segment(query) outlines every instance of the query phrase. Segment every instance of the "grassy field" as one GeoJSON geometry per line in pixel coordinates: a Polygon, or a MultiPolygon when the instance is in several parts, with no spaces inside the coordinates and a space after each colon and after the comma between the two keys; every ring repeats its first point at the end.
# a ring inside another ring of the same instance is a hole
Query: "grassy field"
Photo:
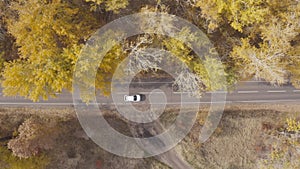
{"type": "MultiPolygon", "coordinates": [[[[209,140],[201,144],[198,141],[199,133],[207,114],[207,110],[203,109],[198,115],[198,118],[190,134],[174,149],[179,153],[195,168],[228,169],[277,168],[293,168],[300,165],[300,156],[299,137],[295,137],[292,132],[286,132],[287,124],[286,119],[291,118],[295,118],[296,122],[300,120],[299,109],[300,111],[300,105],[287,104],[275,105],[271,104],[251,105],[241,105],[227,106],[219,126],[209,140]]],[[[5,154],[0,155],[5,157],[0,157],[0,168],[11,168],[27,161],[36,164],[37,168],[66,169],[83,168],[95,169],[102,168],[108,169],[129,168],[129,169],[168,168],[167,166],[161,163],[154,158],[142,159],[130,159],[116,156],[101,149],[86,136],[77,120],[75,112],[72,107],[66,108],[25,108],[3,107],[0,110],[0,138],[11,136],[11,140],[7,139],[1,141],[1,148],[5,154]],[[21,161],[17,158],[14,160],[5,160],[7,156],[12,156],[12,151],[17,155],[27,154],[35,156],[21,161]],[[42,158],[46,163],[37,163],[36,158],[42,158]],[[7,147],[13,148],[9,152],[7,147]]],[[[106,119],[121,132],[126,133],[128,126],[124,121],[107,109],[106,119]]],[[[169,118],[176,115],[176,109],[168,109],[161,118],[169,118]]]]}

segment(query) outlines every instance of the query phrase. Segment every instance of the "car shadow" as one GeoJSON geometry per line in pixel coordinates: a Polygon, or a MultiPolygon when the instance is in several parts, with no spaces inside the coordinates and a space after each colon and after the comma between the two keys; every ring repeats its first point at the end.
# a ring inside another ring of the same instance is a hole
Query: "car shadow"
{"type": "Polygon", "coordinates": [[[145,101],[146,99],[146,95],[142,94],[138,94],[141,96],[141,101],[145,101]]]}

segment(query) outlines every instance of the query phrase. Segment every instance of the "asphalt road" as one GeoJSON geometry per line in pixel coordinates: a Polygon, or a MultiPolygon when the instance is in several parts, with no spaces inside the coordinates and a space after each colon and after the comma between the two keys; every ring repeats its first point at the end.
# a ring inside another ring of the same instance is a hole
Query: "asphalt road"
{"type": "MultiPolygon", "coordinates": [[[[235,90],[227,92],[226,104],[245,103],[278,103],[291,102],[300,103],[300,90],[295,88],[290,85],[276,86],[272,86],[268,83],[263,81],[245,81],[237,84],[235,90]]],[[[172,86],[172,82],[136,82],[130,84],[129,93],[125,91],[119,90],[116,92],[114,100],[110,97],[97,96],[97,102],[102,105],[126,104],[123,100],[124,94],[134,94],[138,93],[146,95],[146,101],[137,104],[150,104],[149,99],[152,95],[154,98],[151,104],[162,104],[160,97],[166,99],[167,104],[172,105],[178,105],[182,103],[181,99],[183,95],[188,95],[188,93],[184,93],[173,91],[172,86]]],[[[57,98],[51,98],[47,101],[41,101],[35,103],[27,99],[20,97],[6,97],[2,95],[2,91],[0,91],[0,105],[35,106],[69,106],[73,105],[73,99],[71,94],[67,92],[63,92],[62,94],[59,94],[57,98]]],[[[211,103],[211,92],[208,92],[203,95],[203,97],[196,102],[202,104],[207,104],[211,103]]],[[[187,99],[188,100],[183,100],[183,104],[192,104],[196,101],[191,102],[187,99]]],[[[119,85],[118,89],[122,89],[122,85],[120,83],[119,85]]]]}

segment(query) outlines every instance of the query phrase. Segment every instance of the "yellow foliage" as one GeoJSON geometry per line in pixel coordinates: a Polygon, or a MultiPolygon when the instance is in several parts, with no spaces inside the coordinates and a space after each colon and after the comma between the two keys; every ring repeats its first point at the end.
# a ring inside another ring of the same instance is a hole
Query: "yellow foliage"
{"type": "Polygon", "coordinates": [[[96,11],[98,6],[102,5],[103,3],[105,6],[105,10],[108,11],[112,11],[116,13],[118,13],[120,9],[126,8],[127,7],[129,3],[128,0],[84,0],[87,2],[92,2],[91,9],[92,11],[96,11]]]}
{"type": "Polygon", "coordinates": [[[296,119],[294,118],[288,118],[287,120],[286,118],[287,127],[288,128],[286,128],[288,132],[300,132],[300,121],[296,121],[296,119]]]}
{"type": "MultiPolygon", "coordinates": [[[[21,95],[36,101],[42,97],[46,99],[65,89],[71,90],[72,81],[75,64],[80,65],[76,77],[81,79],[82,84],[94,86],[107,96],[110,92],[110,80],[117,66],[128,54],[123,51],[122,47],[108,37],[118,34],[112,31],[103,39],[96,40],[97,44],[82,54],[90,57],[78,64],[77,59],[84,44],[93,32],[100,27],[99,18],[102,14],[97,9],[103,9],[116,12],[128,6],[129,0],[86,0],[82,2],[77,2],[58,0],[47,1],[31,0],[14,0],[9,4],[10,11],[14,11],[16,15],[12,15],[6,18],[8,31],[16,40],[15,45],[19,50],[19,59],[4,64],[2,85],[6,96],[21,95]],[[97,74],[91,78],[87,73],[97,66],[97,74]],[[101,64],[99,62],[99,49],[103,49],[101,54],[105,55],[101,64]],[[91,12],[89,6],[85,6],[88,1],[97,12],[91,12]],[[112,45],[112,49],[107,48],[112,45]]],[[[207,22],[209,31],[215,31],[219,27],[217,34],[211,36],[213,41],[221,41],[225,38],[235,39],[231,41],[225,41],[219,51],[225,66],[219,64],[216,59],[208,57],[212,54],[214,49],[201,53],[203,58],[198,58],[190,48],[192,44],[185,44],[181,42],[187,40],[194,41],[197,46],[206,46],[209,42],[185,28],[178,33],[176,38],[167,38],[156,34],[152,44],[143,44],[143,47],[160,47],[168,50],[183,62],[196,74],[202,79],[207,90],[216,90],[224,87],[226,79],[219,78],[223,69],[227,71],[226,77],[231,77],[226,80],[232,83],[237,76],[247,79],[254,77],[264,79],[272,83],[282,84],[287,76],[291,77],[291,82],[296,86],[300,86],[299,32],[300,28],[300,3],[295,1],[266,0],[196,0],[184,2],[194,2],[192,6],[193,10],[177,12],[183,16],[191,16],[195,22],[202,22],[196,17],[200,14],[207,22]]],[[[176,32],[172,26],[174,19],[162,18],[149,27],[154,34],[162,31],[176,32]]],[[[140,11],[157,11],[167,13],[173,6],[168,9],[166,2],[158,0],[156,5],[143,7],[140,11]]],[[[141,29],[147,23],[143,18],[140,22],[141,29]]],[[[135,38],[134,43],[139,41],[135,38]]]]}
{"type": "Polygon", "coordinates": [[[264,21],[265,17],[268,13],[268,9],[265,6],[265,1],[261,0],[196,0],[195,6],[201,8],[201,12],[203,17],[207,19],[209,22],[208,28],[212,31],[222,24],[222,22],[226,22],[228,21],[233,28],[243,33],[243,27],[251,25],[260,23],[264,21]],[[225,17],[225,21],[223,20],[225,17]]]}
{"type": "Polygon", "coordinates": [[[198,36],[192,33],[188,29],[184,29],[176,35],[177,39],[173,38],[166,38],[163,42],[164,47],[184,63],[196,74],[201,78],[206,90],[210,91],[214,91],[227,88],[226,76],[228,76],[223,72],[225,71],[223,66],[217,59],[213,58],[217,56],[215,49],[213,48],[207,51],[203,50],[202,56],[195,56],[189,47],[192,44],[186,44],[182,43],[183,37],[191,42],[196,42],[199,48],[204,47],[209,47],[208,42],[201,38],[202,36],[198,36]]]}
{"type": "Polygon", "coordinates": [[[28,1],[20,0],[11,4],[11,8],[19,13],[18,18],[8,18],[8,30],[16,39],[16,43],[19,47],[19,51],[20,59],[15,60],[6,64],[4,69],[2,85],[5,89],[3,90],[4,94],[9,96],[18,95],[26,97],[32,100],[37,101],[42,98],[47,100],[49,96],[55,97],[55,93],[60,93],[64,88],[71,90],[73,71],[78,56],[82,47],[80,44],[82,40],[88,39],[99,23],[93,14],[80,6],[76,6],[75,4],[59,0],[51,1],[38,1],[34,0],[28,1]]]}
{"type": "Polygon", "coordinates": [[[297,48],[295,45],[291,45],[293,40],[296,38],[299,33],[300,26],[299,19],[300,19],[299,6],[289,5],[284,12],[278,13],[278,15],[269,16],[268,21],[263,23],[257,27],[254,33],[256,34],[260,33],[261,41],[260,43],[254,44],[251,35],[247,38],[241,39],[241,44],[234,47],[231,53],[231,57],[233,60],[235,65],[240,69],[239,73],[241,77],[246,78],[246,77],[250,78],[255,77],[259,79],[261,78],[274,84],[283,84],[288,76],[292,75],[292,79],[291,81],[296,87],[300,85],[299,66],[300,61],[299,52],[296,52],[297,48]]]}

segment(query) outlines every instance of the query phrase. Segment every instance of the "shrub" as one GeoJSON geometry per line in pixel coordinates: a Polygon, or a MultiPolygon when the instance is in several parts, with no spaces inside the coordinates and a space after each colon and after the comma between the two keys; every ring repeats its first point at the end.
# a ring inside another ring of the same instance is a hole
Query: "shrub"
{"type": "Polygon", "coordinates": [[[280,132],[280,134],[275,135],[271,136],[272,140],[275,142],[272,146],[271,151],[263,160],[259,161],[258,166],[259,164],[258,168],[265,169],[279,169],[283,168],[286,169],[290,169],[299,168],[300,164],[300,153],[299,136],[296,134],[300,133],[300,122],[298,121],[294,118],[287,118],[286,121],[285,127],[283,129],[284,132],[280,132]]]}
{"type": "Polygon", "coordinates": [[[47,150],[51,149],[53,145],[55,140],[58,136],[58,131],[57,123],[53,121],[48,120],[35,117],[32,117],[28,119],[21,125],[20,126],[18,130],[19,134],[15,139],[10,140],[8,144],[8,148],[11,149],[14,155],[21,158],[29,158],[29,157],[37,155],[42,150],[47,150]]]}

